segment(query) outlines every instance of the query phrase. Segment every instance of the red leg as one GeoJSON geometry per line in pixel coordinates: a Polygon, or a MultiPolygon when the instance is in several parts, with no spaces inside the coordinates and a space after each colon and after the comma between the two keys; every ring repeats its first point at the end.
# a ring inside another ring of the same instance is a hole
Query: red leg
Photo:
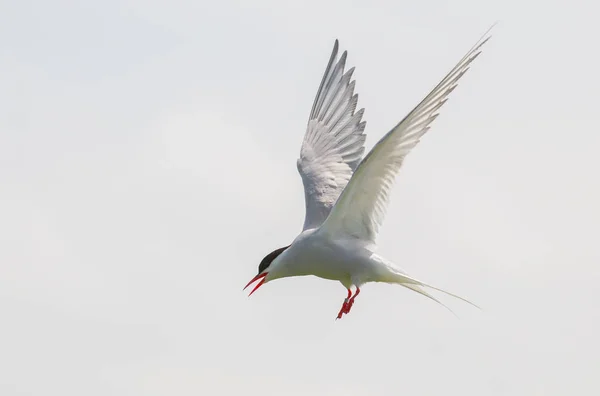
{"type": "Polygon", "coordinates": [[[338,314],[337,319],[341,319],[342,315],[348,312],[346,311],[350,309],[346,307],[348,306],[348,305],[351,300],[352,293],[350,289],[347,289],[348,294],[344,301],[343,305],[338,314]]]}
{"type": "Polygon", "coordinates": [[[352,296],[348,302],[345,313],[349,313],[354,303],[355,298],[359,295],[360,291],[360,288],[358,287],[357,286],[355,294],[352,296]]]}

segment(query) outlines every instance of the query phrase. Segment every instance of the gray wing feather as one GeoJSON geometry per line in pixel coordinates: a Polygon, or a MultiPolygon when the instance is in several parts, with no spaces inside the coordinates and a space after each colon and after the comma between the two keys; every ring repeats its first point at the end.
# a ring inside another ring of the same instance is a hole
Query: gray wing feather
{"type": "Polygon", "coordinates": [[[323,223],[363,157],[365,138],[364,130],[366,123],[362,119],[364,109],[355,112],[359,95],[354,94],[355,81],[351,80],[354,68],[344,72],[347,55],[346,51],[337,59],[339,44],[337,39],[312,107],[297,166],[303,182],[305,192],[306,214],[303,229],[316,228],[323,223]]]}
{"type": "Polygon", "coordinates": [[[344,234],[367,241],[374,241],[383,221],[392,187],[396,177],[406,157],[429,129],[431,124],[437,117],[440,109],[446,102],[450,94],[456,87],[461,78],[481,52],[482,46],[489,40],[488,31],[481,40],[473,47],[441,81],[406,117],[381,139],[361,162],[321,228],[333,235],[344,234]]]}

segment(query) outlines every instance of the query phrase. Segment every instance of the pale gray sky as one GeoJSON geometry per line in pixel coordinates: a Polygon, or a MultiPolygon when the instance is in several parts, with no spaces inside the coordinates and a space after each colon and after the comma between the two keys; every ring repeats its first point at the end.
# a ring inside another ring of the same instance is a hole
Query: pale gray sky
{"type": "Polygon", "coordinates": [[[3,396],[156,395],[461,395],[596,395],[600,393],[600,254],[596,241],[600,232],[600,167],[597,99],[599,70],[597,10],[591,1],[335,1],[201,1],[107,0],[99,2],[3,0],[0,6],[0,392],[3,396]],[[295,164],[311,104],[335,38],[349,51],[349,65],[355,66],[359,106],[366,108],[368,149],[426,94],[495,20],[494,35],[421,144],[411,154],[397,182],[380,240],[380,252],[415,276],[481,304],[483,311],[444,297],[460,319],[427,299],[394,285],[366,284],[350,315],[334,322],[345,292],[340,284],[311,277],[272,282],[248,299],[242,289],[265,254],[292,241],[302,226],[304,211],[302,185],[295,164]]]}

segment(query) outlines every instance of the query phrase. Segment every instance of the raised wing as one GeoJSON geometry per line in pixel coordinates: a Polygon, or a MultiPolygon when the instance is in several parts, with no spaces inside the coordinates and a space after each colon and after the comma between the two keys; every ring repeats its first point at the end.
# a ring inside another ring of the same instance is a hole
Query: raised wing
{"type": "Polygon", "coordinates": [[[378,142],[361,163],[321,228],[325,231],[338,235],[341,233],[367,241],[374,241],[384,218],[391,188],[406,156],[429,129],[431,124],[438,115],[439,110],[447,100],[448,95],[453,91],[473,60],[480,54],[482,46],[489,40],[488,31],[478,42],[425,98],[398,124],[378,142]]]}
{"type": "Polygon", "coordinates": [[[315,228],[321,225],[326,218],[360,162],[364,152],[364,143],[366,137],[363,133],[366,123],[362,119],[364,108],[355,113],[358,97],[354,92],[355,80],[351,81],[354,68],[344,72],[347,54],[346,50],[337,60],[339,43],[336,39],[333,50],[313,104],[299,158],[297,162],[297,167],[303,182],[305,193],[306,212],[303,230],[315,228]]]}

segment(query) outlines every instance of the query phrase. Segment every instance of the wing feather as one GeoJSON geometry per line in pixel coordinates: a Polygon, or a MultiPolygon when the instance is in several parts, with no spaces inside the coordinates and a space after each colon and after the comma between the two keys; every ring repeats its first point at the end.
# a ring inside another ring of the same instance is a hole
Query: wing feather
{"type": "Polygon", "coordinates": [[[358,166],[321,228],[326,232],[337,235],[341,233],[367,241],[374,242],[384,218],[390,193],[397,175],[407,154],[416,146],[420,139],[429,129],[431,124],[438,116],[438,112],[447,100],[449,95],[456,87],[458,82],[481,52],[482,46],[489,40],[488,31],[424,99],[398,124],[379,141],[358,166]]]}
{"type": "Polygon", "coordinates": [[[363,156],[365,139],[364,130],[366,124],[362,119],[364,108],[355,113],[359,96],[354,93],[355,82],[352,78],[354,67],[344,72],[347,56],[347,51],[338,58],[339,43],[336,39],[335,44],[312,107],[297,166],[303,182],[305,192],[306,214],[303,229],[317,228],[321,225],[350,179],[363,156]]]}

